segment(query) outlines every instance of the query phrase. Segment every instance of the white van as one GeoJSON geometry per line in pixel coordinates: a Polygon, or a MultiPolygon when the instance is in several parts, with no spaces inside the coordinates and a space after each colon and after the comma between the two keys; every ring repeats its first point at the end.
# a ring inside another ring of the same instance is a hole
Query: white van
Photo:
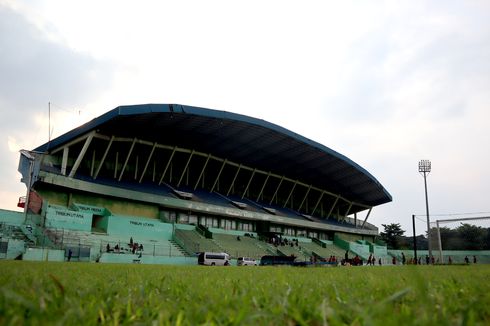
{"type": "Polygon", "coordinates": [[[200,252],[198,258],[198,263],[199,265],[218,266],[229,266],[230,264],[230,256],[226,253],[203,252],[200,252]]]}
{"type": "Polygon", "coordinates": [[[239,257],[237,260],[237,266],[256,266],[258,265],[256,260],[252,258],[246,257],[239,257]]]}

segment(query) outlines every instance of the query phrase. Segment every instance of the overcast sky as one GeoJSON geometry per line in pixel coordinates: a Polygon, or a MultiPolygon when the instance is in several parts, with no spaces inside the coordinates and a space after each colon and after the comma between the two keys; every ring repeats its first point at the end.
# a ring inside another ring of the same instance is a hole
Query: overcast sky
{"type": "MultiPolygon", "coordinates": [[[[430,212],[436,214],[475,213],[490,214],[490,1],[248,1],[239,3],[230,1],[138,1],[62,1],[18,1],[0,0],[0,192],[0,208],[15,209],[18,197],[26,194],[17,169],[19,149],[32,149],[48,140],[48,102],[52,102],[51,121],[53,138],[120,105],[152,103],[175,103],[240,113],[275,123],[327,146],[350,158],[375,176],[393,196],[393,202],[373,209],[369,221],[382,229],[381,224],[398,223],[411,235],[411,214],[425,215],[424,181],[418,172],[418,160],[431,159],[433,169],[428,178],[430,212]]],[[[422,216],[417,222],[417,234],[426,229],[422,216]]]]}

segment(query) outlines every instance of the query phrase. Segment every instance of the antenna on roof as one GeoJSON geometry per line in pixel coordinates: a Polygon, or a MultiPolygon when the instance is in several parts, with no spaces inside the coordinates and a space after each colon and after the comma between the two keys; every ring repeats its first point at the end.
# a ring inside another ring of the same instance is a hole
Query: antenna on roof
{"type": "Polygon", "coordinates": [[[49,101],[48,103],[48,141],[47,145],[46,152],[49,150],[51,134],[50,119],[50,109],[51,105],[49,101]]]}

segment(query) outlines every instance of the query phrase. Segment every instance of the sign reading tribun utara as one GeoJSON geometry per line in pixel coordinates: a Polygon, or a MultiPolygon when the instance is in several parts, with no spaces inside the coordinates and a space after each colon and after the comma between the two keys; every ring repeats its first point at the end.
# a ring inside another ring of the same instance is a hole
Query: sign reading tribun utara
{"type": "Polygon", "coordinates": [[[93,214],[88,212],[73,211],[65,210],[57,208],[49,208],[46,215],[46,225],[53,228],[59,228],[77,230],[86,231],[90,231],[91,227],[93,214]]]}
{"type": "Polygon", "coordinates": [[[131,220],[130,223],[132,225],[138,226],[149,227],[154,228],[155,226],[155,224],[147,222],[144,222],[131,220]]]}

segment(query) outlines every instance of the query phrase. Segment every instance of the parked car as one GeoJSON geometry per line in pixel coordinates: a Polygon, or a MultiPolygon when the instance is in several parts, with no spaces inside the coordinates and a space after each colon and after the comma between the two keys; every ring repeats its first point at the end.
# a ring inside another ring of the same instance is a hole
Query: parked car
{"type": "Polygon", "coordinates": [[[252,258],[248,257],[239,257],[237,260],[237,266],[257,266],[258,264],[256,260],[252,258]]]}
{"type": "Polygon", "coordinates": [[[199,265],[218,266],[229,266],[230,264],[230,256],[226,253],[201,252],[198,256],[198,263],[199,265]]]}

